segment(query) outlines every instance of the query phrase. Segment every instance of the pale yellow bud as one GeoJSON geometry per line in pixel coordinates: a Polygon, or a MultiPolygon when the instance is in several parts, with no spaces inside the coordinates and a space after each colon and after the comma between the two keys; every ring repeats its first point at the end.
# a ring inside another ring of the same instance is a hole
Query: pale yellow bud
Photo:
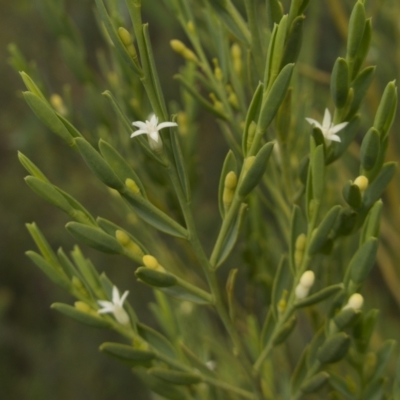
{"type": "Polygon", "coordinates": [[[150,255],[144,255],[142,259],[142,260],[144,264],[147,268],[155,270],[161,272],[165,272],[165,269],[159,264],[157,259],[154,257],[150,255]]]}
{"type": "Polygon", "coordinates": [[[310,288],[304,286],[300,284],[295,288],[295,295],[297,299],[303,299],[308,296],[309,290],[310,288]]]}
{"type": "Polygon", "coordinates": [[[242,52],[240,47],[238,44],[234,43],[231,48],[231,53],[233,61],[233,67],[235,72],[239,75],[241,74],[243,68],[242,61],[242,52]]]}
{"type": "Polygon", "coordinates": [[[224,184],[225,188],[227,188],[233,190],[236,188],[237,184],[237,176],[235,172],[233,171],[229,171],[225,178],[224,184]]]}
{"type": "Polygon", "coordinates": [[[360,175],[355,179],[354,184],[358,186],[361,192],[363,192],[367,189],[369,182],[368,178],[362,175],[360,175]]]}
{"type": "Polygon", "coordinates": [[[175,39],[174,39],[170,41],[170,45],[173,50],[179,54],[182,54],[186,49],[186,45],[185,47],[184,43],[179,40],[175,39]]]}
{"type": "Polygon", "coordinates": [[[99,316],[97,312],[86,303],[82,301],[76,301],[74,304],[75,308],[80,311],[91,315],[95,317],[99,318],[99,316]]]}
{"type": "Polygon", "coordinates": [[[158,265],[159,265],[158,261],[154,256],[148,255],[144,255],[142,259],[143,262],[146,267],[152,269],[157,269],[158,265]]]}
{"type": "Polygon", "coordinates": [[[192,21],[189,21],[187,24],[187,28],[190,32],[194,33],[195,31],[195,27],[192,21]]]}
{"type": "Polygon", "coordinates": [[[132,44],[131,44],[126,47],[126,48],[129,54],[133,59],[137,59],[137,53],[134,45],[132,44]]]}
{"type": "Polygon", "coordinates": [[[244,161],[244,166],[243,168],[245,173],[250,169],[254,162],[256,157],[254,156],[249,156],[251,157],[247,157],[244,161]]]}
{"type": "Polygon", "coordinates": [[[182,55],[186,60],[191,61],[197,63],[198,61],[197,57],[193,51],[187,48],[183,51],[182,55]]]}
{"type": "Polygon", "coordinates": [[[116,230],[115,234],[116,238],[120,244],[124,246],[128,245],[131,241],[130,237],[123,231],[121,230],[116,230]]]}
{"type": "Polygon", "coordinates": [[[301,285],[307,288],[311,288],[313,286],[315,279],[315,275],[313,271],[309,270],[303,273],[300,279],[300,285],[301,285]]]}
{"type": "Polygon", "coordinates": [[[294,257],[294,258],[295,265],[297,268],[300,267],[302,260],[303,260],[304,250],[298,251],[300,250],[295,250],[294,257]]]}
{"type": "Polygon", "coordinates": [[[179,132],[183,135],[187,135],[188,133],[188,122],[186,113],[182,111],[180,111],[177,116],[177,124],[178,122],[179,132]]]}
{"type": "Polygon", "coordinates": [[[129,178],[127,180],[126,178],[125,184],[130,190],[137,194],[141,193],[139,188],[135,182],[135,181],[129,178]]]}
{"type": "Polygon", "coordinates": [[[250,149],[254,138],[257,126],[257,124],[253,121],[252,121],[249,126],[247,134],[247,142],[246,140],[247,149],[250,149]]]}
{"type": "Polygon", "coordinates": [[[362,295],[358,293],[354,293],[354,294],[350,296],[350,297],[347,304],[343,307],[345,308],[343,309],[352,308],[357,311],[361,309],[363,305],[364,300],[362,295]]]}
{"type": "Polygon", "coordinates": [[[295,249],[300,251],[304,250],[306,245],[306,241],[307,239],[305,234],[303,233],[297,237],[295,244],[295,249]]]}
{"type": "Polygon", "coordinates": [[[54,108],[60,115],[64,116],[67,114],[67,110],[64,103],[62,97],[57,94],[52,94],[50,98],[50,102],[51,104],[54,108]]]}
{"type": "Polygon", "coordinates": [[[118,30],[118,34],[122,42],[125,46],[126,47],[133,43],[132,37],[128,31],[123,27],[119,27],[118,30]]]}

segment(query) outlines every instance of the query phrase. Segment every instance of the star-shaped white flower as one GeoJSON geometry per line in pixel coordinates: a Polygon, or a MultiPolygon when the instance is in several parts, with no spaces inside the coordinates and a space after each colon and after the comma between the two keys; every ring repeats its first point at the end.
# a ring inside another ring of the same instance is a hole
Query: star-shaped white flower
{"type": "Polygon", "coordinates": [[[155,151],[160,151],[162,148],[162,142],[159,133],[160,130],[167,127],[173,127],[178,125],[174,122],[163,122],[158,125],[158,120],[157,115],[153,114],[150,116],[150,120],[146,120],[145,122],[140,121],[136,121],[131,124],[140,129],[131,134],[131,138],[143,134],[147,134],[149,142],[150,147],[155,151]]]}
{"type": "Polygon", "coordinates": [[[325,109],[324,117],[323,120],[322,125],[317,121],[311,118],[306,118],[307,122],[321,130],[325,139],[326,144],[329,145],[332,141],[341,142],[341,138],[335,134],[347,126],[348,122],[343,122],[335,126],[332,122],[331,115],[328,109],[325,109]]]}
{"type": "Polygon", "coordinates": [[[98,300],[98,303],[102,308],[98,310],[98,314],[110,313],[114,314],[115,319],[122,325],[128,325],[130,321],[129,317],[127,313],[123,307],[124,302],[130,291],[125,291],[121,298],[118,289],[116,286],[113,286],[112,295],[112,302],[102,300],[98,300]]]}

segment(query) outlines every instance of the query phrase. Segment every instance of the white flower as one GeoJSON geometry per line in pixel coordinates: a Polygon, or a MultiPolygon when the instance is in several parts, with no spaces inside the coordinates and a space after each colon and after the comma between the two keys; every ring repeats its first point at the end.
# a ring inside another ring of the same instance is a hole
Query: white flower
{"type": "Polygon", "coordinates": [[[98,300],[98,303],[102,308],[98,310],[98,314],[108,313],[112,313],[117,321],[122,325],[128,325],[130,321],[129,317],[126,311],[123,309],[123,304],[130,291],[125,291],[121,298],[118,290],[116,286],[114,286],[112,292],[112,302],[102,300],[98,300]]]}
{"type": "Polygon", "coordinates": [[[297,299],[303,299],[308,296],[310,289],[313,285],[315,280],[315,275],[313,271],[309,270],[306,270],[302,275],[298,284],[295,289],[295,295],[297,299]]]}
{"type": "Polygon", "coordinates": [[[322,125],[317,121],[311,118],[306,118],[307,122],[321,130],[325,139],[327,145],[329,145],[332,141],[341,142],[340,137],[335,134],[347,126],[348,122],[343,122],[337,125],[332,124],[331,115],[328,109],[325,109],[324,117],[323,120],[322,125]]]}
{"type": "Polygon", "coordinates": [[[162,142],[159,133],[160,130],[167,127],[172,127],[177,126],[177,123],[171,122],[163,122],[158,125],[158,119],[155,114],[151,114],[150,119],[144,122],[140,121],[136,121],[131,124],[140,129],[131,134],[131,138],[143,134],[147,134],[149,142],[150,147],[155,151],[160,151],[162,148],[162,142]]]}

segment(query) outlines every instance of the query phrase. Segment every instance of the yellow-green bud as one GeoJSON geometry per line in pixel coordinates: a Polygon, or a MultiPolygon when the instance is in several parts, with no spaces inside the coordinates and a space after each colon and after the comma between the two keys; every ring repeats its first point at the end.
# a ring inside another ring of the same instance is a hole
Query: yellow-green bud
{"type": "Polygon", "coordinates": [[[304,250],[306,245],[306,241],[307,239],[305,234],[303,233],[297,237],[295,244],[295,249],[300,251],[304,250]]]}
{"type": "Polygon", "coordinates": [[[89,314],[98,318],[99,318],[99,314],[92,308],[86,303],[82,301],[76,301],[74,304],[75,308],[80,311],[89,314]]]}
{"type": "Polygon", "coordinates": [[[361,192],[363,192],[367,189],[369,182],[368,178],[362,175],[360,175],[355,179],[354,184],[358,186],[361,192]]]}
{"type": "Polygon", "coordinates": [[[252,121],[249,126],[248,128],[246,145],[248,150],[249,149],[250,149],[253,142],[254,137],[256,132],[257,124],[253,121],[252,121]]]}
{"type": "Polygon", "coordinates": [[[131,242],[131,240],[129,236],[123,231],[119,230],[116,230],[115,234],[116,238],[121,245],[126,246],[131,242]]]}
{"type": "Polygon", "coordinates": [[[277,305],[278,312],[281,314],[285,311],[287,307],[287,303],[288,291],[286,290],[284,290],[282,294],[282,296],[277,305]]]}
{"type": "Polygon", "coordinates": [[[165,272],[165,269],[161,266],[156,258],[150,255],[144,255],[142,259],[142,260],[144,264],[147,268],[155,270],[161,272],[165,272]]]}
{"type": "Polygon", "coordinates": [[[214,104],[214,108],[218,111],[222,113],[224,113],[224,108],[222,102],[219,101],[214,93],[210,93],[209,96],[211,100],[212,100],[214,104]]]}
{"type": "Polygon", "coordinates": [[[137,194],[141,193],[139,188],[135,182],[135,181],[129,178],[127,180],[126,178],[125,184],[130,190],[137,194]]]}
{"type": "Polygon", "coordinates": [[[187,24],[187,28],[190,32],[194,33],[195,31],[195,27],[192,21],[189,21],[187,24]]]}
{"type": "Polygon", "coordinates": [[[177,117],[177,121],[179,129],[179,132],[183,135],[187,135],[188,133],[188,126],[187,115],[185,112],[181,111],[179,111],[177,117]]]}
{"type": "Polygon", "coordinates": [[[137,59],[137,53],[134,45],[133,44],[129,44],[131,45],[126,46],[126,48],[129,54],[133,59],[137,59]]]}
{"type": "Polygon", "coordinates": [[[242,64],[242,60],[241,55],[242,57],[242,52],[240,46],[236,43],[234,43],[231,48],[231,53],[233,61],[233,67],[235,72],[239,75],[241,74],[243,68],[242,64]]]}
{"type": "Polygon", "coordinates": [[[254,156],[250,156],[246,158],[244,162],[243,171],[245,173],[250,169],[254,162],[256,157],[254,156]]]}
{"type": "Polygon", "coordinates": [[[118,34],[122,42],[125,46],[126,47],[133,43],[132,37],[130,33],[123,27],[119,27],[118,30],[118,34]]]}
{"type": "Polygon", "coordinates": [[[64,116],[67,114],[67,110],[64,103],[62,97],[57,94],[52,94],[50,98],[50,102],[51,104],[54,108],[60,115],[64,116]]]}
{"type": "Polygon", "coordinates": [[[237,176],[235,172],[233,171],[229,171],[225,178],[224,184],[225,188],[233,190],[236,188],[237,184],[237,176]]]}
{"type": "Polygon", "coordinates": [[[85,287],[81,281],[75,276],[73,276],[72,279],[72,286],[76,289],[78,293],[80,293],[83,297],[90,298],[90,295],[85,287]]]}
{"type": "Polygon", "coordinates": [[[174,39],[170,41],[170,45],[173,50],[179,54],[182,54],[186,49],[186,45],[185,47],[184,43],[179,40],[175,39],[174,39]]]}

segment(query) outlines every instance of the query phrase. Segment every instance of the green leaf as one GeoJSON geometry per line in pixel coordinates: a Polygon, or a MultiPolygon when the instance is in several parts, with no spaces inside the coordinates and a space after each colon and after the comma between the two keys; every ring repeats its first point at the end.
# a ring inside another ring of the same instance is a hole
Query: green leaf
{"type": "Polygon", "coordinates": [[[52,303],[51,308],[56,310],[81,323],[97,328],[107,328],[111,325],[105,320],[102,317],[93,315],[86,312],[81,311],[74,307],[66,304],[60,303],[52,303]]]}
{"type": "Polygon", "coordinates": [[[261,180],[266,170],[268,162],[270,158],[274,146],[274,142],[269,142],[264,145],[258,152],[255,157],[254,161],[245,175],[243,179],[239,184],[238,190],[239,196],[243,199],[250,194],[252,190],[256,187],[261,180]]]}
{"type": "Polygon", "coordinates": [[[295,63],[299,55],[301,49],[303,34],[303,24],[306,16],[298,15],[293,21],[290,27],[286,40],[285,44],[284,51],[280,67],[281,68],[290,63],[295,63]]]}
{"type": "Polygon", "coordinates": [[[120,191],[124,188],[124,184],[113,171],[101,155],[83,138],[74,139],[79,151],[83,158],[86,163],[93,173],[105,184],[110,187],[120,191]]]}
{"type": "Polygon", "coordinates": [[[30,224],[25,224],[29,232],[43,256],[51,265],[56,266],[58,265],[58,260],[54,252],[47,241],[42,233],[35,223],[30,224]]]}
{"type": "Polygon", "coordinates": [[[270,30],[272,30],[274,26],[274,24],[278,24],[283,16],[283,9],[282,5],[279,0],[268,0],[266,1],[267,13],[268,23],[270,30]]]}
{"type": "Polygon", "coordinates": [[[53,132],[59,136],[64,140],[71,146],[75,145],[74,144],[74,140],[70,133],[64,125],[59,119],[54,111],[49,105],[36,95],[31,92],[23,92],[23,96],[30,107],[39,119],[53,132]]]}
{"type": "Polygon", "coordinates": [[[140,267],[136,270],[135,274],[140,280],[149,285],[159,288],[167,287],[171,286],[176,285],[177,281],[176,276],[167,272],[163,272],[154,270],[146,267],[140,267]]]}
{"type": "Polygon", "coordinates": [[[348,61],[353,61],[357,55],[360,45],[361,45],[364,33],[366,20],[366,14],[365,10],[364,5],[361,1],[357,1],[352,11],[349,22],[349,30],[347,44],[347,57],[348,61]]]}
{"type": "Polygon", "coordinates": [[[342,193],[345,200],[352,208],[356,210],[360,208],[362,204],[362,197],[360,189],[358,185],[352,183],[352,181],[348,181],[343,188],[342,193]]]}
{"type": "Polygon", "coordinates": [[[32,251],[27,251],[26,254],[52,281],[64,289],[69,291],[71,287],[71,284],[67,276],[61,268],[58,268],[50,264],[51,263],[37,253],[32,251]]]}
{"type": "Polygon", "coordinates": [[[108,34],[112,41],[116,49],[122,58],[126,63],[135,73],[141,77],[143,73],[138,65],[134,62],[132,58],[127,51],[118,34],[109,16],[106,8],[102,0],[95,0],[100,17],[106,29],[108,34]]]}
{"type": "Polygon", "coordinates": [[[280,21],[278,25],[276,35],[274,38],[273,47],[272,58],[268,60],[269,67],[268,70],[268,75],[265,75],[265,79],[264,82],[265,88],[269,88],[274,82],[280,71],[282,60],[284,53],[286,37],[288,30],[287,26],[288,22],[288,16],[284,15],[280,21]]]}
{"type": "Polygon", "coordinates": [[[374,128],[379,131],[381,136],[381,141],[387,135],[391,127],[394,120],[397,108],[397,88],[394,81],[388,83],[385,89],[383,94],[377,111],[375,117],[374,124],[374,128]]]}
{"type": "Polygon", "coordinates": [[[338,293],[339,292],[344,290],[344,286],[341,282],[340,284],[336,284],[326,287],[319,291],[303,299],[297,301],[294,306],[298,308],[304,307],[316,304],[338,293]]]}
{"type": "Polygon", "coordinates": [[[132,346],[115,343],[109,342],[105,342],[100,347],[100,351],[101,351],[121,361],[127,362],[133,366],[140,365],[148,365],[148,362],[154,359],[155,355],[152,351],[133,348],[132,346]]]}
{"type": "Polygon", "coordinates": [[[106,233],[99,228],[94,227],[86,225],[76,222],[70,222],[66,224],[66,228],[73,236],[87,245],[96,249],[103,252],[113,254],[123,254],[123,247],[116,239],[116,238],[106,233]]]}
{"type": "Polygon", "coordinates": [[[264,86],[262,82],[259,82],[257,87],[254,93],[247,112],[244,131],[242,142],[242,146],[243,152],[246,155],[251,146],[251,143],[248,143],[249,130],[252,123],[256,121],[258,116],[260,112],[263,96],[264,86]]]}
{"type": "Polygon", "coordinates": [[[39,179],[44,182],[49,183],[51,182],[47,179],[47,178],[37,166],[27,157],[22,153],[18,151],[18,156],[19,160],[25,169],[32,175],[36,178],[39,179]]]}
{"type": "Polygon", "coordinates": [[[348,65],[345,59],[338,57],[334,65],[331,77],[331,95],[333,99],[335,106],[340,109],[344,107],[346,103],[348,95],[349,89],[349,74],[348,65]]]}
{"type": "Polygon", "coordinates": [[[278,306],[281,299],[285,291],[289,291],[291,289],[291,285],[293,278],[292,274],[290,270],[289,262],[287,256],[283,255],[281,258],[278,268],[275,274],[272,290],[271,301],[271,306],[274,313],[276,319],[278,315],[278,306]]]}
{"type": "Polygon", "coordinates": [[[245,213],[247,209],[247,204],[242,203],[238,212],[235,220],[233,221],[229,230],[225,236],[222,244],[219,249],[218,253],[214,255],[212,263],[217,267],[221,265],[225,261],[232,251],[236,242],[238,238],[245,213]],[[215,264],[213,263],[216,259],[215,264]]]}
{"type": "Polygon", "coordinates": [[[356,310],[350,307],[351,308],[346,308],[341,310],[333,319],[333,321],[339,330],[342,330],[347,328],[355,323],[360,316],[361,315],[361,311],[360,310],[356,310]]]}
{"type": "Polygon", "coordinates": [[[27,184],[34,192],[47,201],[52,204],[69,214],[73,214],[74,209],[71,205],[59,192],[53,185],[42,180],[32,176],[29,176],[24,179],[27,184]]]}
{"type": "Polygon", "coordinates": [[[225,158],[221,173],[219,184],[218,194],[218,198],[219,210],[222,217],[223,219],[225,216],[225,208],[223,202],[223,196],[225,179],[227,174],[231,171],[235,172],[236,175],[237,173],[237,163],[236,159],[232,150],[229,150],[226,157],[225,158]]]}
{"type": "Polygon", "coordinates": [[[330,377],[329,382],[333,389],[342,394],[346,399],[351,400],[355,400],[357,399],[356,395],[350,387],[349,382],[340,376],[331,374],[330,377]]]}
{"type": "Polygon", "coordinates": [[[363,200],[363,208],[367,209],[373,205],[376,201],[380,199],[384,191],[392,179],[396,171],[397,164],[393,162],[389,162],[384,165],[379,174],[376,178],[367,188],[364,193],[363,200]]]}
{"type": "Polygon", "coordinates": [[[201,382],[201,377],[197,374],[193,373],[185,372],[170,370],[162,368],[151,368],[148,373],[169,383],[177,385],[187,385],[196,384],[201,382]]]}
{"type": "Polygon", "coordinates": [[[324,343],[319,349],[317,353],[317,359],[323,364],[327,364],[334,363],[342,359],[346,354],[349,348],[350,344],[350,337],[343,332],[341,332],[328,337],[324,343]]]}
{"type": "Polygon", "coordinates": [[[360,172],[361,174],[364,170],[369,171],[374,168],[379,157],[380,149],[380,141],[379,132],[374,128],[370,128],[366,134],[362,142],[360,152],[361,167],[360,172]]]}
{"type": "Polygon", "coordinates": [[[275,346],[280,344],[284,342],[292,332],[297,324],[297,320],[295,316],[293,316],[286,322],[285,322],[276,336],[273,341],[273,345],[275,346]]]}
{"type": "Polygon", "coordinates": [[[325,182],[325,167],[324,150],[322,145],[318,145],[311,157],[312,185],[312,199],[316,201],[320,203],[324,192],[325,182]]]}
{"type": "Polygon", "coordinates": [[[360,44],[353,64],[352,79],[354,79],[357,75],[368,54],[370,47],[371,40],[372,34],[372,29],[371,18],[366,20],[365,25],[363,36],[360,44]]]}
{"type": "Polygon", "coordinates": [[[350,108],[344,120],[350,120],[356,114],[359,109],[362,102],[366,95],[368,89],[374,77],[376,67],[369,66],[371,67],[365,67],[353,82],[352,85],[353,93],[353,97],[350,108]]]}
{"type": "MultiPolygon", "coordinates": [[[[265,92],[260,112],[257,129],[256,136],[265,132],[265,131],[272,121],[280,106],[284,99],[289,86],[294,66],[294,64],[287,64],[280,72],[276,79],[272,85],[270,90],[266,94],[265,92]]],[[[254,139],[252,148],[259,145],[254,139]]]]}
{"type": "Polygon", "coordinates": [[[289,254],[290,266],[293,274],[295,273],[296,269],[295,261],[296,241],[300,234],[306,234],[306,222],[302,211],[299,206],[295,205],[293,207],[291,219],[290,237],[289,250],[289,254]]]}
{"type": "Polygon", "coordinates": [[[23,71],[19,72],[22,79],[25,85],[29,92],[31,92],[44,102],[50,109],[51,107],[46,98],[40,90],[39,88],[33,80],[28,74],[23,71]]]}
{"type": "Polygon", "coordinates": [[[177,358],[176,352],[171,342],[167,338],[157,331],[146,325],[138,322],[137,326],[139,335],[144,339],[153,347],[162,354],[163,354],[171,358],[177,358]]]}
{"type": "Polygon", "coordinates": [[[340,205],[335,205],[337,206],[332,207],[326,215],[318,227],[315,232],[313,232],[311,241],[308,250],[309,254],[312,255],[316,254],[324,246],[333,227],[342,208],[340,205]]]}
{"type": "Polygon", "coordinates": [[[369,238],[373,237],[377,238],[379,235],[380,222],[382,211],[383,204],[381,200],[378,200],[374,205],[369,212],[362,229],[360,237],[360,245],[366,242],[369,238]]]}
{"type": "Polygon", "coordinates": [[[371,309],[368,313],[358,320],[353,329],[353,335],[355,340],[355,344],[358,351],[362,353],[365,353],[369,345],[370,340],[375,328],[376,322],[379,314],[379,310],[375,309],[371,309]]]}
{"type": "Polygon", "coordinates": [[[134,372],[135,372],[144,383],[148,387],[154,392],[169,400],[188,400],[190,397],[188,392],[182,388],[176,386],[172,384],[167,383],[166,381],[152,375],[142,368],[135,368],[134,372]]]}
{"type": "Polygon", "coordinates": [[[122,195],[132,207],[139,217],[143,219],[143,220],[157,229],[170,235],[182,238],[187,238],[188,234],[187,230],[157,208],[152,204],[141,196],[136,194],[125,187],[125,191],[121,192],[122,195]]]}
{"type": "Polygon", "coordinates": [[[306,393],[312,393],[317,391],[329,380],[330,376],[327,372],[323,371],[321,371],[312,377],[308,379],[301,385],[300,390],[301,392],[306,393]]]}
{"type": "Polygon", "coordinates": [[[132,179],[136,183],[140,190],[141,194],[145,197],[147,197],[144,187],[138,176],[132,168],[122,156],[118,152],[113,146],[106,142],[102,139],[100,139],[99,144],[99,149],[102,156],[119,179],[124,182],[128,179],[132,179]]]}
{"type": "Polygon", "coordinates": [[[348,267],[348,272],[349,270],[351,280],[356,283],[360,283],[364,281],[367,277],[370,271],[375,263],[378,246],[378,240],[375,238],[370,238],[359,248],[352,258],[348,267]]]}
{"type": "Polygon", "coordinates": [[[373,374],[370,378],[371,381],[381,377],[388,363],[390,358],[393,356],[396,345],[396,341],[394,340],[386,340],[377,352],[376,357],[377,355],[376,362],[376,366],[375,370],[373,374]]]}
{"type": "Polygon", "coordinates": [[[250,46],[251,42],[251,36],[249,31],[245,22],[237,10],[232,3],[227,4],[227,6],[223,6],[220,2],[213,0],[209,0],[209,4],[211,5],[218,16],[219,19],[223,21],[226,26],[231,32],[234,35],[240,40],[250,46]]]}

